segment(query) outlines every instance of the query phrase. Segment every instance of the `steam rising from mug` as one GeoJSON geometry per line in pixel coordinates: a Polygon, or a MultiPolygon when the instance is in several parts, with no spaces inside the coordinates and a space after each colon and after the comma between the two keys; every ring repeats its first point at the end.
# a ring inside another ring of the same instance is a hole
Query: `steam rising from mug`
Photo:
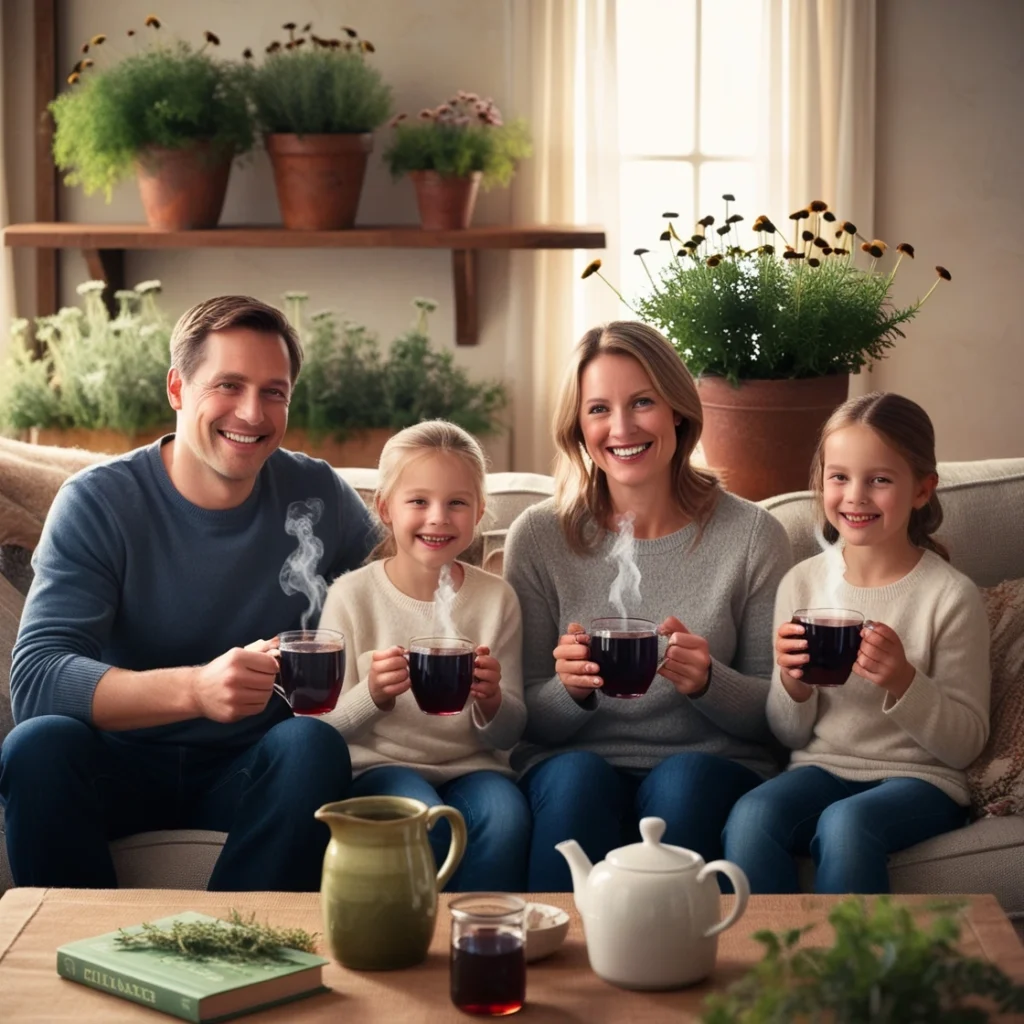
{"type": "Polygon", "coordinates": [[[456,594],[450,565],[446,563],[442,568],[439,575],[438,586],[434,594],[433,611],[433,631],[435,636],[456,637],[460,635],[456,630],[452,614],[452,608],[456,594]]]}
{"type": "Polygon", "coordinates": [[[825,575],[822,592],[815,594],[814,603],[821,607],[843,607],[844,603],[839,595],[844,580],[846,566],[842,551],[843,547],[841,542],[829,543],[825,538],[820,526],[815,526],[815,538],[825,557],[825,575]]]}
{"type": "Polygon", "coordinates": [[[635,609],[639,609],[641,601],[640,587],[641,573],[635,562],[634,524],[635,513],[627,512],[617,518],[618,528],[617,535],[607,559],[617,566],[617,574],[609,591],[609,603],[615,607],[623,618],[630,617],[627,604],[631,604],[635,609]]]}
{"type": "Polygon", "coordinates": [[[323,515],[324,503],[320,498],[312,498],[305,501],[292,502],[288,507],[286,514],[285,532],[296,537],[298,544],[297,548],[286,560],[279,574],[280,585],[287,596],[300,593],[305,595],[310,604],[301,617],[301,628],[306,629],[311,619],[319,612],[327,592],[327,583],[315,570],[324,550],[323,542],[314,535],[313,528],[323,515]]]}

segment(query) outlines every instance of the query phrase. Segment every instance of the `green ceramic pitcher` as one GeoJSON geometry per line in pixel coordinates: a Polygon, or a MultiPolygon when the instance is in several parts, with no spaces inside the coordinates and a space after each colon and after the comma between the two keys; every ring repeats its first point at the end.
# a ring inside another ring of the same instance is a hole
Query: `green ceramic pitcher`
{"type": "Polygon", "coordinates": [[[400,969],[424,961],[434,932],[437,910],[437,893],[447,883],[464,854],[467,834],[464,819],[456,809],[445,805],[429,808],[420,801],[405,797],[373,796],[347,799],[322,806],[314,815],[332,830],[322,873],[321,902],[325,933],[333,957],[347,968],[375,970],[400,969]],[[449,819],[452,835],[448,855],[438,872],[427,834],[440,818],[449,819]]]}

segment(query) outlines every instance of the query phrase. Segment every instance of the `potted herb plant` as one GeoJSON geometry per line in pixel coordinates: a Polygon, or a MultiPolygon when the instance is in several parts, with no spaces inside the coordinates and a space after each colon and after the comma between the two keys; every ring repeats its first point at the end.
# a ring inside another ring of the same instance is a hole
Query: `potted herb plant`
{"type": "Polygon", "coordinates": [[[479,187],[507,186],[513,177],[518,161],[529,156],[532,150],[527,126],[521,118],[505,125],[494,101],[460,90],[454,97],[435,108],[424,108],[414,121],[402,114],[393,119],[394,138],[384,156],[394,178],[409,175],[414,184],[422,228],[430,230],[463,229],[470,225],[479,187]]]}
{"type": "MultiPolygon", "coordinates": [[[[753,223],[754,238],[746,243],[740,236],[741,215],[729,212],[734,196],[726,194],[724,220],[717,228],[712,214],[700,219],[693,234],[682,238],[675,229],[676,214],[666,212],[667,226],[661,235],[666,261],[657,273],[650,272],[646,247],[634,250],[648,274],[651,288],[630,307],[636,315],[663,330],[697,380],[704,411],[702,443],[708,464],[721,472],[728,489],[753,500],[807,487],[810,462],[820,429],[832,410],[847,398],[849,377],[883,357],[941,280],[951,280],[946,268],[936,267],[937,278],[924,297],[901,309],[890,303],[890,288],[902,261],[915,259],[914,246],[902,242],[892,254],[884,241],[864,238],[850,221],[839,221],[823,200],[792,213],[789,236],[763,215],[753,223]]],[[[582,277],[601,276],[599,259],[585,269],[582,277]]]]}
{"type": "Polygon", "coordinates": [[[68,185],[82,185],[87,195],[102,189],[109,202],[114,184],[136,173],[147,220],[152,227],[168,230],[214,227],[220,218],[232,160],[252,147],[253,133],[239,67],[211,55],[220,39],[208,30],[198,51],[184,41],[162,42],[160,19],[151,15],[145,19],[146,46],[134,28],[127,31],[130,51],[106,67],[102,58],[111,52],[106,34],[95,35],[81,46],[82,55],[66,79],[71,87],[49,105],[55,124],[53,155],[68,185]]]}
{"type": "MultiPolygon", "coordinates": [[[[373,147],[373,130],[385,122],[392,110],[391,89],[367,58],[376,48],[350,27],[343,28],[344,38],[324,38],[314,33],[310,22],[296,35],[297,25],[291,21],[283,26],[290,38],[268,44],[262,63],[247,67],[248,93],[273,166],[275,185],[284,225],[290,229],[324,230],[350,228],[354,225],[368,157],[373,147]]],[[[248,49],[244,54],[251,63],[252,53],[248,49]]]]}

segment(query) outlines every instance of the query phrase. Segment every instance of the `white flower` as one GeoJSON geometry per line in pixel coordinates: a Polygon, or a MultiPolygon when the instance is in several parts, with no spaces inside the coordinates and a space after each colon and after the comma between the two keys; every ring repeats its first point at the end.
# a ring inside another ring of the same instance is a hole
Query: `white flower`
{"type": "Polygon", "coordinates": [[[93,294],[100,294],[106,289],[106,283],[99,280],[89,280],[77,286],[76,290],[79,295],[84,297],[93,294]]]}
{"type": "Polygon", "coordinates": [[[138,283],[134,290],[140,295],[144,295],[152,293],[158,293],[163,290],[161,280],[153,279],[138,283]]]}

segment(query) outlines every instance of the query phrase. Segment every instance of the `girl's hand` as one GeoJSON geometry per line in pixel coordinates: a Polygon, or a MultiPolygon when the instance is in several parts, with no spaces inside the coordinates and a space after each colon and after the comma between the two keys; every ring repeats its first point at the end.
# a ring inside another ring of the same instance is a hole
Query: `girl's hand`
{"type": "Polygon", "coordinates": [[[780,670],[780,678],[790,697],[797,703],[802,703],[809,699],[814,692],[814,687],[802,681],[803,668],[809,659],[807,652],[807,642],[804,638],[805,627],[797,623],[783,622],[780,626],[776,638],[775,649],[780,670]]]}
{"type": "Polygon", "coordinates": [[[859,675],[887,691],[895,700],[899,700],[911,685],[916,674],[916,668],[908,662],[899,636],[888,626],[879,622],[867,622],[861,632],[861,643],[853,671],[859,675]]]}
{"type": "Polygon", "coordinates": [[[690,696],[698,695],[709,685],[711,658],[707,640],[690,632],[678,618],[668,617],[658,628],[659,635],[668,635],[669,643],[664,660],[659,669],[659,674],[667,678],[681,695],[690,696]]]}
{"type": "Polygon", "coordinates": [[[393,710],[396,697],[410,688],[410,680],[408,664],[403,647],[397,646],[387,649],[372,652],[368,683],[371,697],[378,708],[385,711],[393,710]]]}
{"type": "Polygon", "coordinates": [[[589,648],[590,638],[579,623],[570,623],[567,628],[567,633],[560,638],[558,646],[553,651],[556,673],[569,694],[578,702],[582,703],[596,688],[603,686],[603,680],[595,674],[600,670],[596,664],[588,660],[590,653],[589,648]]]}
{"type": "Polygon", "coordinates": [[[502,698],[500,686],[501,670],[498,660],[491,656],[487,646],[478,646],[476,652],[473,680],[469,694],[475,698],[477,706],[486,720],[490,721],[498,711],[502,698]]]}

